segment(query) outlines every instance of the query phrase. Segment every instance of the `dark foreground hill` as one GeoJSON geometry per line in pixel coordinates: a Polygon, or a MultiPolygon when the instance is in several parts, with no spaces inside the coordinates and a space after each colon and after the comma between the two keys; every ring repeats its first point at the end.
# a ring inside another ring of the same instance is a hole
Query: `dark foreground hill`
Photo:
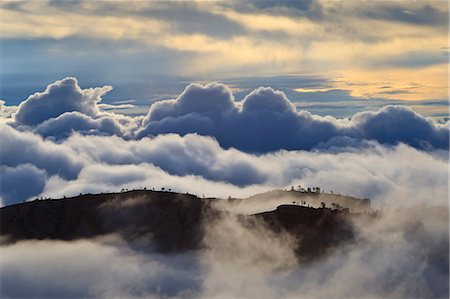
{"type": "MultiPolygon", "coordinates": [[[[72,198],[52,200],[39,200],[11,206],[3,207],[0,211],[2,243],[6,243],[24,240],[70,240],[101,237],[105,235],[116,234],[131,244],[137,244],[164,253],[173,253],[201,249],[205,228],[213,222],[229,214],[228,212],[216,210],[213,204],[221,199],[201,199],[193,195],[165,192],[139,190],[120,193],[89,195],[82,195],[72,198]]],[[[296,252],[300,260],[306,261],[323,255],[333,248],[355,238],[355,232],[351,223],[351,218],[356,216],[346,211],[333,210],[326,208],[315,208],[292,205],[281,205],[276,210],[252,215],[238,215],[239,222],[248,227],[263,227],[276,233],[287,233],[295,237],[298,242],[296,252]]]]}

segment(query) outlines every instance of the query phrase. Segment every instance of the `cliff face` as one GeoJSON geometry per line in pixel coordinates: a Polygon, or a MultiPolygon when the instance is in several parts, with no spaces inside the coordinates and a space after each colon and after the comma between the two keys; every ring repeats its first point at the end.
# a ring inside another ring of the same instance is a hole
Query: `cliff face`
{"type": "MultiPolygon", "coordinates": [[[[209,223],[226,215],[226,212],[219,212],[210,204],[217,199],[201,199],[191,195],[166,192],[142,191],[131,191],[115,194],[85,195],[69,199],[37,201],[5,207],[0,210],[1,232],[4,242],[13,242],[21,240],[36,239],[74,240],[84,238],[92,238],[110,234],[118,234],[127,242],[148,246],[153,250],[166,253],[200,249],[203,245],[202,239],[209,223]]],[[[333,248],[354,238],[354,233],[350,220],[350,213],[325,209],[316,209],[291,205],[283,205],[273,211],[250,215],[239,215],[242,222],[255,228],[262,223],[265,228],[276,232],[286,232],[295,237],[298,242],[296,252],[301,262],[306,261],[322,256],[333,248]]]]}

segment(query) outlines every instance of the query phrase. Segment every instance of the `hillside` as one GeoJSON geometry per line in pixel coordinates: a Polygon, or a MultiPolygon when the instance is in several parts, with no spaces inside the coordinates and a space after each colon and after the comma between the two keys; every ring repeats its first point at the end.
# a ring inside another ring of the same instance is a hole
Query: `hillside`
{"type": "MultiPolygon", "coordinates": [[[[130,244],[142,246],[164,253],[201,249],[205,225],[229,214],[230,212],[217,210],[213,203],[221,201],[216,199],[201,199],[193,195],[165,192],[137,190],[119,193],[91,195],[83,195],[71,198],[51,200],[40,200],[4,207],[0,211],[2,243],[36,239],[71,240],[97,237],[115,233],[119,235],[130,244]]],[[[351,212],[305,207],[294,205],[280,205],[276,210],[250,215],[238,215],[241,222],[251,228],[261,225],[277,233],[286,232],[295,237],[298,242],[296,252],[300,260],[305,261],[324,255],[329,249],[353,239],[355,235],[351,222],[351,212]]]]}

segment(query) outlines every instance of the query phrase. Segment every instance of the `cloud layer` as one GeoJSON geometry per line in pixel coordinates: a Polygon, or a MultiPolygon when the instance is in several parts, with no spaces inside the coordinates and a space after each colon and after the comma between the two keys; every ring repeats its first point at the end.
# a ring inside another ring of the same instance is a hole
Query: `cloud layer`
{"type": "Polygon", "coordinates": [[[256,155],[233,149],[224,149],[214,138],[190,134],[183,136],[173,134],[159,135],[153,138],[146,137],[139,140],[127,140],[117,136],[88,136],[77,134],[57,143],[30,132],[19,131],[2,123],[0,133],[5,145],[1,147],[2,189],[3,204],[11,204],[33,196],[59,197],[91,192],[117,191],[123,188],[170,188],[177,191],[195,193],[199,195],[228,197],[229,196],[241,197],[274,188],[287,187],[291,185],[319,185],[327,190],[374,199],[375,203],[383,204],[393,198],[400,204],[426,202],[430,204],[445,203],[447,196],[448,158],[445,151],[424,152],[405,145],[385,147],[375,143],[368,143],[365,148],[332,152],[285,151],[256,155]],[[42,174],[33,192],[16,197],[17,192],[24,192],[20,182],[28,181],[33,173],[42,174]],[[15,184],[8,180],[14,172],[15,184]],[[23,171],[24,166],[32,171],[23,171]],[[46,185],[41,185],[43,177],[46,185]]]}
{"type": "Polygon", "coordinates": [[[178,98],[154,103],[146,116],[129,117],[110,112],[104,112],[99,108],[100,96],[110,87],[81,89],[73,77],[52,83],[43,93],[36,93],[20,104],[16,113],[0,122],[0,159],[2,182],[1,195],[3,206],[38,196],[67,196],[87,192],[99,192],[141,187],[170,188],[178,191],[210,196],[244,196],[265,190],[300,184],[320,185],[326,189],[357,196],[372,198],[383,203],[392,197],[401,198],[403,202],[444,202],[447,197],[448,123],[443,126],[404,107],[388,106],[378,111],[358,113],[351,120],[317,116],[305,111],[297,111],[284,93],[265,87],[256,89],[238,103],[229,88],[221,84],[190,84],[178,98]],[[28,182],[29,189],[20,188],[22,183],[28,182]],[[432,201],[427,200],[428,194],[432,194],[432,201]]]}
{"type": "Polygon", "coordinates": [[[190,84],[177,99],[159,101],[153,104],[146,116],[133,118],[114,113],[101,112],[98,104],[101,100],[101,96],[112,88],[107,86],[100,88],[81,89],[75,78],[66,78],[49,85],[44,92],[34,94],[20,104],[11,124],[19,128],[26,126],[23,130],[30,130],[42,136],[59,140],[67,137],[74,131],[89,135],[115,135],[127,138],[138,139],[148,136],[171,133],[182,135],[190,133],[212,136],[218,140],[221,146],[227,148],[232,147],[246,152],[263,153],[284,149],[289,150],[308,150],[316,148],[324,149],[331,146],[340,146],[359,147],[367,141],[376,141],[382,144],[394,145],[402,143],[421,149],[448,149],[449,139],[449,125],[439,124],[416,113],[411,109],[399,106],[387,106],[375,112],[364,112],[355,114],[351,119],[337,119],[330,116],[323,117],[312,114],[304,110],[298,111],[285,94],[268,87],[261,87],[251,92],[240,102],[236,102],[230,89],[223,84],[211,83],[206,85],[190,84]]]}

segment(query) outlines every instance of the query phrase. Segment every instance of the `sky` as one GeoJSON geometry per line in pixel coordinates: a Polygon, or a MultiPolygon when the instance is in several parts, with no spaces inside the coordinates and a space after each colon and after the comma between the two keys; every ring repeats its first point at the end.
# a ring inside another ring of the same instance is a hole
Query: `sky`
{"type": "Polygon", "coordinates": [[[130,245],[115,235],[97,239],[69,241],[26,241],[8,244],[0,242],[0,297],[85,298],[310,298],[448,298],[449,162],[450,125],[448,96],[449,10],[447,1],[108,1],[0,1],[0,208],[31,201],[146,188],[218,198],[213,207],[230,212],[220,217],[206,217],[201,251],[167,255],[139,249],[143,243],[130,245]],[[327,258],[298,268],[293,237],[271,232],[263,224],[252,229],[235,215],[273,210],[280,204],[291,204],[292,200],[274,198],[264,201],[230,205],[224,198],[245,198],[258,193],[297,186],[320,187],[324,192],[370,199],[371,207],[381,212],[371,222],[363,217],[352,224],[358,236],[352,243],[328,253],[327,258]]]}
{"type": "Polygon", "coordinates": [[[114,89],[103,97],[102,104],[120,106],[108,108],[129,115],[141,115],[146,113],[150,104],[158,100],[174,98],[191,82],[203,83],[215,81],[229,85],[238,101],[257,87],[266,86],[283,91],[299,110],[304,109],[321,116],[350,117],[359,112],[369,110],[374,111],[388,104],[409,106],[421,114],[441,121],[448,118],[448,3],[444,1],[216,1],[75,1],[2,1],[0,5],[1,26],[0,33],[1,54],[0,58],[1,78],[0,98],[10,106],[17,105],[35,92],[44,90],[48,84],[69,76],[76,77],[83,88],[111,85],[114,89]]]}
{"type": "Polygon", "coordinates": [[[0,205],[8,205],[40,197],[70,196],[85,192],[98,193],[145,185],[210,196],[246,196],[270,189],[321,183],[324,189],[372,199],[381,206],[394,194],[396,204],[403,204],[405,197],[415,203],[444,204],[447,198],[449,133],[448,106],[448,3],[438,1],[367,1],[104,1],[1,1],[1,12],[0,165],[0,205]],[[413,187],[423,182],[434,188],[433,201],[413,187]],[[406,163],[414,156],[416,165],[406,163]]]}

